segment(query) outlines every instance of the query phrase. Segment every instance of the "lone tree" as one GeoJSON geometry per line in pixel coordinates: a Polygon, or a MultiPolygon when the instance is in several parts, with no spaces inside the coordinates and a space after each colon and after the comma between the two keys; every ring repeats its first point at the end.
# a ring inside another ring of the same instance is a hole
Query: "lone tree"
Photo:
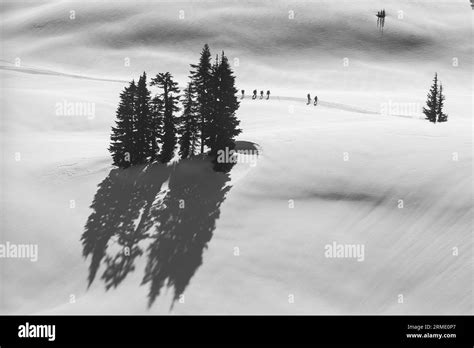
{"type": "Polygon", "coordinates": [[[437,73],[436,73],[434,78],[433,83],[427,96],[426,108],[423,108],[423,113],[424,113],[426,117],[425,119],[429,120],[431,122],[436,123],[437,117],[438,105],[438,82],[437,73]]]}
{"type": "Polygon", "coordinates": [[[177,82],[174,81],[172,75],[168,72],[164,73],[160,73],[151,81],[151,85],[155,85],[164,90],[158,97],[162,102],[163,106],[163,128],[161,138],[162,148],[158,159],[163,163],[168,163],[173,157],[177,142],[176,135],[176,129],[177,121],[174,116],[174,113],[180,109],[177,105],[179,98],[179,90],[177,82]]]}
{"type": "Polygon", "coordinates": [[[120,101],[116,113],[117,118],[115,127],[112,127],[111,142],[109,148],[109,152],[111,153],[114,165],[122,168],[126,168],[135,163],[136,153],[134,143],[134,111],[136,91],[137,87],[134,81],[132,81],[127,88],[126,86],[120,95],[120,101]]]}
{"type": "Polygon", "coordinates": [[[180,147],[179,154],[183,159],[193,155],[197,148],[199,140],[199,122],[197,112],[197,105],[195,99],[195,90],[191,81],[184,91],[183,102],[182,100],[183,108],[183,112],[181,119],[180,126],[178,130],[180,135],[179,143],[180,147]]]}
{"type": "MultiPolygon", "coordinates": [[[[227,58],[222,51],[220,62],[216,62],[215,68],[213,70],[214,77],[217,84],[214,88],[214,103],[212,121],[210,125],[210,138],[212,141],[210,144],[210,156],[217,156],[219,151],[234,150],[235,146],[235,137],[241,133],[241,129],[238,128],[240,122],[236,117],[235,113],[239,107],[239,102],[236,95],[237,91],[235,87],[235,78],[233,74],[227,58]]],[[[214,160],[216,164],[217,158],[214,160]]]]}
{"type": "Polygon", "coordinates": [[[447,122],[448,115],[444,113],[444,111],[443,110],[445,97],[443,93],[443,88],[442,84],[440,84],[438,100],[437,111],[437,121],[440,122],[447,122]]]}
{"type": "Polygon", "coordinates": [[[207,122],[211,115],[212,96],[210,92],[210,85],[212,76],[211,73],[211,55],[209,47],[206,43],[201,53],[200,59],[198,65],[191,64],[191,68],[192,68],[190,77],[196,89],[196,96],[198,107],[197,111],[200,122],[201,153],[204,153],[204,146],[208,136],[207,127],[207,122]]]}
{"type": "Polygon", "coordinates": [[[448,115],[444,113],[444,103],[445,97],[443,91],[442,84],[438,85],[438,78],[436,73],[434,78],[433,83],[427,96],[426,107],[423,108],[423,112],[425,115],[427,120],[434,123],[439,122],[447,122],[448,115]]]}

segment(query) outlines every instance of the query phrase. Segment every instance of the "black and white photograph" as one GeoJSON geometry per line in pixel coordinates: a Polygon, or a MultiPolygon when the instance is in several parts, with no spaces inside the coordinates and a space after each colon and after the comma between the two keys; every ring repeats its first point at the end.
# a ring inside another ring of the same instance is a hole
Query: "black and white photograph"
{"type": "MultiPolygon", "coordinates": [[[[474,2],[467,0],[261,0],[115,0],[17,0],[0,0],[0,135],[1,139],[0,202],[0,316],[25,319],[14,334],[19,340],[44,336],[42,342],[54,341],[54,331],[36,329],[28,316],[57,317],[128,316],[166,318],[173,316],[259,316],[376,317],[445,316],[444,328],[428,334],[449,344],[449,316],[470,317],[473,313],[473,38],[474,2]]],[[[406,335],[419,334],[420,329],[408,326],[406,335]]]]}

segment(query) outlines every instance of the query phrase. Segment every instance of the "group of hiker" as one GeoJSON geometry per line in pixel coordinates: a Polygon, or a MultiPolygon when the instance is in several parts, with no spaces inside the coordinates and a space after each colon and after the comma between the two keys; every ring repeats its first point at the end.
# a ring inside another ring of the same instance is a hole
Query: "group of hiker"
{"type": "MultiPolygon", "coordinates": [[[[311,97],[309,92],[307,95],[307,104],[305,105],[309,105],[311,102],[311,97]]],[[[318,98],[316,95],[314,98],[313,105],[316,106],[317,106],[318,102],[318,98]]]]}
{"type": "MultiPolygon", "coordinates": [[[[307,95],[307,105],[311,104],[311,97],[309,92],[307,95]]],[[[252,99],[257,99],[257,92],[256,88],[253,92],[252,97],[252,99]]],[[[319,97],[315,96],[313,102],[313,104],[315,107],[318,103],[318,98],[319,97]]],[[[245,90],[242,89],[241,92],[241,99],[244,99],[245,95],[245,90]]],[[[264,99],[264,92],[262,89],[260,92],[260,98],[258,99],[264,99]]],[[[267,90],[266,95],[266,96],[267,101],[270,97],[270,92],[271,91],[267,90]]]]}
{"type": "MultiPolygon", "coordinates": [[[[257,99],[257,90],[254,90],[252,95],[252,99],[257,99]]],[[[264,92],[262,89],[260,92],[260,98],[258,99],[263,99],[264,97],[264,92]]],[[[241,99],[243,99],[245,95],[245,90],[241,90],[241,99]]],[[[270,96],[270,92],[271,91],[267,90],[266,95],[267,96],[266,99],[268,100],[270,96]]]]}

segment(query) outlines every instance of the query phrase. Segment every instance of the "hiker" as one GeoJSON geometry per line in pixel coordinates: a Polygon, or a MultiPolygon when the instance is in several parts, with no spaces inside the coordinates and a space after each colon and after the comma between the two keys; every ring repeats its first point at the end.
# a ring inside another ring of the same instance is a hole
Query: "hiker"
{"type": "Polygon", "coordinates": [[[317,106],[318,101],[318,97],[316,96],[315,95],[314,102],[314,106],[317,106]]]}
{"type": "Polygon", "coordinates": [[[243,90],[241,90],[241,95],[242,93],[241,98],[241,99],[245,99],[244,98],[245,91],[243,90]]]}
{"type": "Polygon", "coordinates": [[[253,93],[252,99],[256,99],[257,97],[257,90],[254,90],[253,93]]]}
{"type": "Polygon", "coordinates": [[[260,92],[260,99],[263,99],[264,93],[262,89],[260,92]]]}
{"type": "Polygon", "coordinates": [[[266,99],[268,100],[270,96],[270,92],[268,89],[267,91],[266,95],[267,93],[267,98],[266,99]]]}
{"type": "Polygon", "coordinates": [[[308,106],[311,102],[311,97],[309,93],[307,95],[307,104],[308,106]]]}

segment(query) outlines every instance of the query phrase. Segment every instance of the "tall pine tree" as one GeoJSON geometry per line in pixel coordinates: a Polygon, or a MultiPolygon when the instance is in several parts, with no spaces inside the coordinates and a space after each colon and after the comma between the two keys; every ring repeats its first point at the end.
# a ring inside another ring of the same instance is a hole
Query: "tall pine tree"
{"type": "Polygon", "coordinates": [[[443,93],[443,88],[442,84],[440,84],[439,91],[438,99],[437,112],[437,121],[440,122],[447,122],[448,115],[444,113],[444,109],[443,111],[445,97],[443,93]]]}
{"type": "MultiPolygon", "coordinates": [[[[221,73],[219,60],[219,56],[217,55],[211,69],[211,77],[209,85],[209,90],[212,97],[212,102],[210,105],[210,114],[207,119],[206,126],[206,134],[205,145],[212,151],[215,147],[216,138],[218,130],[217,129],[217,117],[222,114],[223,107],[221,91],[221,73]]],[[[212,152],[211,155],[215,155],[212,152]]]]}
{"type": "Polygon", "coordinates": [[[214,100],[214,108],[213,122],[211,125],[211,134],[210,138],[214,139],[211,145],[210,156],[217,156],[219,151],[233,150],[235,147],[235,137],[242,132],[238,127],[240,123],[235,114],[240,105],[236,95],[237,91],[235,87],[235,78],[227,59],[223,51],[220,61],[215,70],[216,78],[215,80],[218,85],[215,89],[216,93],[214,100]]]}
{"type": "Polygon", "coordinates": [[[136,155],[134,143],[134,117],[135,109],[136,85],[133,80],[123,91],[120,95],[120,101],[116,113],[117,118],[115,127],[112,127],[111,142],[109,148],[109,152],[111,153],[114,165],[122,168],[126,168],[134,164],[135,157],[136,155]]]}
{"type": "Polygon", "coordinates": [[[159,97],[163,104],[163,127],[161,139],[162,146],[160,155],[159,156],[159,160],[163,163],[169,162],[173,157],[177,142],[176,131],[177,120],[174,116],[174,113],[180,109],[177,105],[179,99],[179,90],[177,82],[174,81],[172,75],[168,72],[164,73],[159,73],[156,77],[152,79],[151,85],[156,85],[164,91],[159,96],[159,97]]]}
{"type": "Polygon", "coordinates": [[[199,116],[200,123],[201,149],[202,154],[204,151],[204,147],[208,134],[207,128],[208,120],[211,116],[212,96],[210,92],[211,70],[211,55],[209,47],[206,43],[201,53],[200,59],[198,65],[191,64],[191,68],[192,68],[190,77],[196,89],[196,95],[198,107],[197,112],[199,116]]]}
{"type": "Polygon", "coordinates": [[[152,162],[159,159],[160,143],[162,138],[163,126],[163,118],[164,114],[163,109],[163,102],[158,96],[154,96],[150,102],[150,119],[148,132],[149,136],[150,144],[150,161],[152,162]]]}
{"type": "Polygon", "coordinates": [[[145,163],[150,155],[151,141],[149,132],[150,126],[150,92],[147,87],[146,76],[145,71],[142,76],[140,76],[137,86],[135,114],[135,138],[136,154],[136,163],[145,163]]]}
{"type": "Polygon", "coordinates": [[[183,113],[181,117],[179,131],[180,137],[179,142],[180,148],[179,153],[181,158],[187,158],[191,156],[195,153],[199,140],[199,122],[197,112],[197,105],[195,99],[195,90],[192,82],[190,82],[184,92],[182,104],[183,104],[183,113]]]}
{"type": "Polygon", "coordinates": [[[426,101],[427,107],[423,109],[423,113],[424,113],[426,117],[425,119],[429,120],[431,122],[436,123],[437,119],[438,103],[438,82],[437,73],[436,73],[434,78],[433,83],[427,96],[427,103],[426,101]]]}

